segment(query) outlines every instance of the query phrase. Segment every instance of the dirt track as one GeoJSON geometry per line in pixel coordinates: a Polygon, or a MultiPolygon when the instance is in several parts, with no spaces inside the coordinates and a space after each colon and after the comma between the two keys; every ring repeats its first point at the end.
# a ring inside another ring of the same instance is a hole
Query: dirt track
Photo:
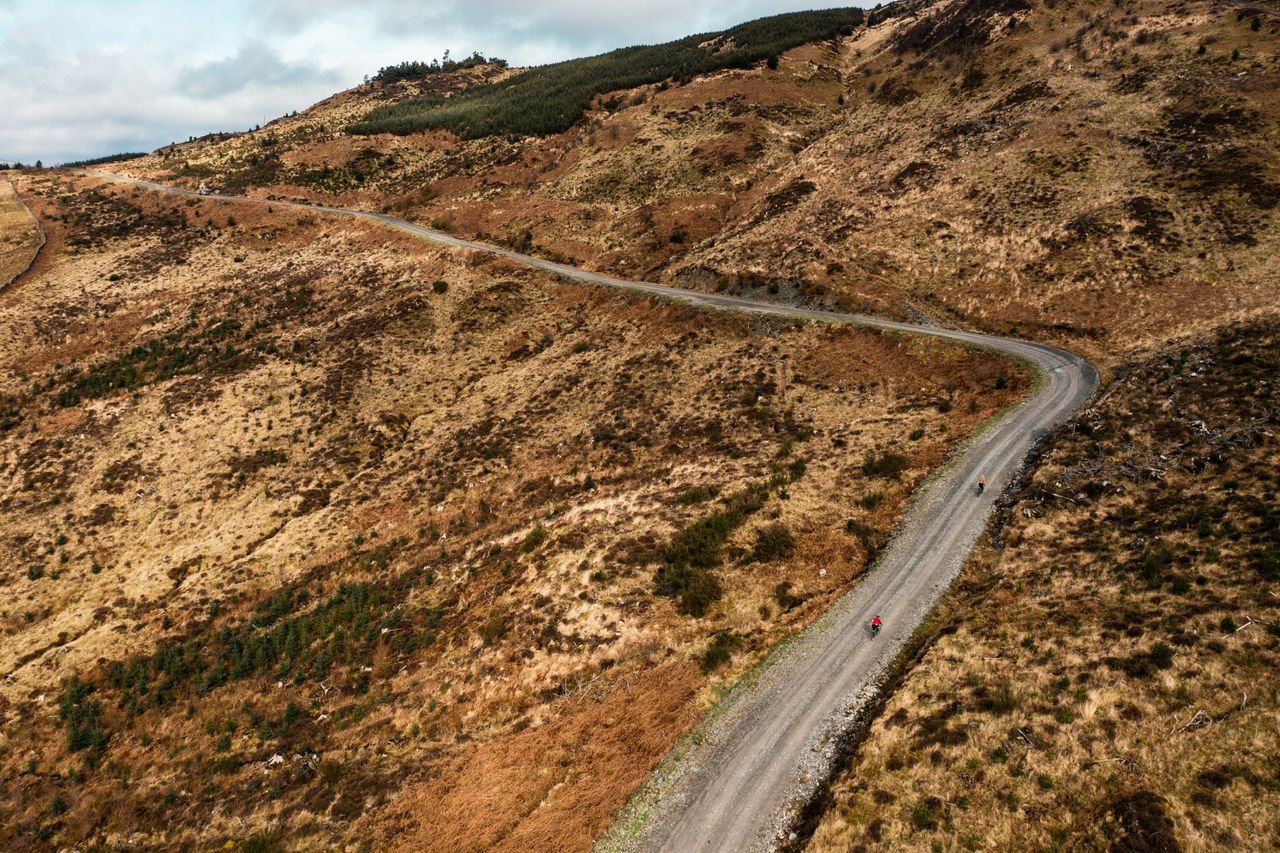
{"type": "MultiPolygon", "coordinates": [[[[599,845],[604,849],[692,851],[771,849],[789,828],[796,810],[829,773],[836,742],[871,700],[887,666],[960,569],[991,514],[997,495],[1011,480],[1038,439],[1086,401],[1097,386],[1098,374],[1087,362],[1061,349],[1019,340],[766,303],[615,278],[451,236],[382,214],[237,196],[234,200],[303,208],[374,220],[433,242],[501,256],[578,281],[631,290],[707,307],[810,320],[846,323],[946,338],[998,350],[1035,364],[1045,379],[1031,397],[969,442],[962,453],[924,487],[884,556],[860,583],[802,635],[774,655],[759,672],[725,699],[695,750],[654,779],[631,805],[631,812],[599,845]],[[873,642],[864,628],[873,613],[882,615],[886,628],[873,642]],[[990,483],[985,495],[977,496],[973,485],[981,474],[990,483]]],[[[95,171],[84,172],[96,177],[176,195],[196,195],[190,191],[95,171]]]]}

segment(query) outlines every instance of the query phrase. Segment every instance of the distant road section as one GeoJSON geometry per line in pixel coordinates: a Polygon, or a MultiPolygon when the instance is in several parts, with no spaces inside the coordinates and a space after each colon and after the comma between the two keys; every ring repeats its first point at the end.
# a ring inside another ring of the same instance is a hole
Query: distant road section
{"type": "Polygon", "coordinates": [[[33,264],[45,242],[44,230],[19,196],[12,182],[7,178],[0,182],[0,291],[4,290],[33,264]]]}
{"type": "MultiPolygon", "coordinates": [[[[459,238],[382,214],[275,200],[205,196],[302,208],[376,221],[439,244],[497,255],[581,282],[629,290],[696,305],[755,314],[849,324],[938,337],[997,350],[1033,364],[1043,377],[1033,394],[974,438],[918,493],[897,534],[876,566],[824,615],[725,700],[695,749],[666,769],[636,796],[623,818],[597,846],[601,850],[692,852],[771,850],[783,842],[799,811],[831,771],[838,743],[873,699],[889,664],[959,572],[991,516],[998,495],[1011,482],[1038,441],[1075,412],[1096,390],[1099,375],[1091,365],[1072,353],[1039,343],[855,315],[786,306],[617,278],[459,238]],[[885,628],[873,641],[866,628],[873,614],[881,615],[885,628]],[[975,488],[979,476],[986,476],[988,487],[980,496],[975,488]]],[[[192,196],[193,192],[102,172],[86,171],[88,175],[172,194],[192,196]]]]}

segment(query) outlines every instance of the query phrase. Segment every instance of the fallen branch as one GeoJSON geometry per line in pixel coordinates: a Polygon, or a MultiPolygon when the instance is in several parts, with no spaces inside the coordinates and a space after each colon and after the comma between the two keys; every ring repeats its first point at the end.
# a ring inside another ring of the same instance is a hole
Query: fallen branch
{"type": "Polygon", "coordinates": [[[1171,734],[1181,733],[1191,730],[1197,730],[1209,725],[1214,721],[1202,710],[1197,710],[1190,720],[1182,726],[1174,730],[1171,734]]]}

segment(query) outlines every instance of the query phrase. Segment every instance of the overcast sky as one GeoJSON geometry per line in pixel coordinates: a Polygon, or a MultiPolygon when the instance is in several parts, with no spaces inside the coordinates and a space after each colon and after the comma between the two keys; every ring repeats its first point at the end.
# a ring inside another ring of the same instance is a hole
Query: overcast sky
{"type": "Polygon", "coordinates": [[[764,15],[801,9],[855,4],[820,0],[720,0],[714,3],[685,0],[253,0],[0,0],[0,160],[54,163],[125,151],[144,150],[216,130],[241,130],[310,104],[357,83],[380,67],[408,59],[430,60],[450,49],[456,58],[478,51],[521,65],[538,64],[717,29],[764,15]]]}

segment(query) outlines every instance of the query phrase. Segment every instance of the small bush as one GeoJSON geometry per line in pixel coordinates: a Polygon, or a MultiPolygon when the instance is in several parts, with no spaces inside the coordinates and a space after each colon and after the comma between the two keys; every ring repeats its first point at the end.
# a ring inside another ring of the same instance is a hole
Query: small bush
{"type": "Polygon", "coordinates": [[[56,793],[50,805],[50,813],[54,816],[60,816],[66,813],[69,807],[60,792],[56,793]]]}
{"type": "Polygon", "coordinates": [[[781,523],[774,523],[757,531],[757,540],[752,553],[752,560],[766,562],[776,559],[785,559],[791,557],[794,552],[794,538],[786,526],[781,523]]]}
{"type": "Polygon", "coordinates": [[[868,510],[873,510],[879,506],[884,500],[884,494],[879,491],[874,491],[863,495],[860,502],[863,507],[868,510]]]}
{"type": "Polygon", "coordinates": [[[931,830],[937,827],[937,814],[935,802],[935,798],[927,798],[914,805],[910,817],[913,828],[918,831],[931,830]]]}
{"type": "Polygon", "coordinates": [[[1167,548],[1162,547],[1148,550],[1143,554],[1140,567],[1140,575],[1149,588],[1156,589],[1163,583],[1166,569],[1173,561],[1173,555],[1167,548]]]}
{"type": "Polygon", "coordinates": [[[917,441],[924,437],[926,431],[922,428],[918,428],[909,433],[909,440],[913,441],[917,441]]]}
{"type": "Polygon", "coordinates": [[[683,505],[691,505],[704,502],[713,498],[719,493],[717,487],[706,487],[698,486],[689,489],[676,496],[675,503],[683,505]]]}
{"type": "Polygon", "coordinates": [[[703,653],[700,663],[703,673],[709,673],[719,668],[730,661],[733,651],[738,645],[737,638],[730,633],[722,631],[716,634],[712,642],[703,653]]]}
{"type": "Polygon", "coordinates": [[[1273,546],[1268,546],[1264,548],[1253,550],[1250,555],[1253,566],[1258,573],[1268,579],[1280,576],[1280,550],[1273,546]]]}
{"type": "Polygon", "coordinates": [[[432,290],[437,294],[445,294],[448,290],[448,283],[442,280],[438,280],[432,283],[432,290]]]}
{"type": "Polygon", "coordinates": [[[870,477],[882,477],[890,479],[896,479],[909,467],[910,461],[905,455],[890,452],[877,456],[873,454],[868,456],[864,461],[861,469],[863,474],[870,477]]]}
{"type": "Polygon", "coordinates": [[[990,697],[990,707],[993,712],[999,715],[1005,715],[1011,713],[1018,707],[1019,701],[1010,681],[1006,680],[997,685],[990,697]]]}
{"type": "Polygon", "coordinates": [[[1159,642],[1151,649],[1150,656],[1153,664],[1160,669],[1167,669],[1172,666],[1174,651],[1170,645],[1164,642],[1159,642]]]}
{"type": "Polygon", "coordinates": [[[793,585],[788,581],[782,581],[775,588],[773,594],[774,599],[783,612],[789,611],[803,603],[803,598],[792,593],[793,585]]]}
{"type": "Polygon", "coordinates": [[[498,642],[507,632],[509,625],[507,619],[503,616],[498,616],[486,622],[480,626],[479,632],[481,637],[486,645],[491,646],[498,642]]]}
{"type": "Polygon", "coordinates": [[[1222,633],[1227,634],[1234,633],[1237,629],[1237,625],[1234,619],[1230,616],[1223,616],[1219,623],[1219,627],[1222,633]]]}
{"type": "Polygon", "coordinates": [[[524,553],[528,553],[534,550],[546,541],[547,537],[547,533],[544,527],[539,524],[534,527],[526,536],[522,542],[520,550],[524,553]]]}

